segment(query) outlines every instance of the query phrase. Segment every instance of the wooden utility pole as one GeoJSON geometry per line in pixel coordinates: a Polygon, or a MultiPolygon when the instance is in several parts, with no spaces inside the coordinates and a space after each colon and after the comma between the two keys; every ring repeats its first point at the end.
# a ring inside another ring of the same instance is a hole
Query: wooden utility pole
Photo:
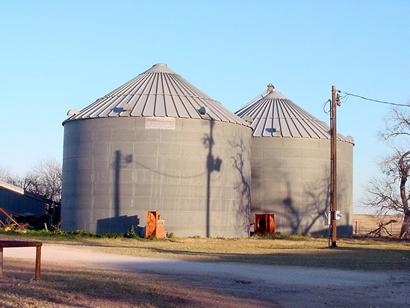
{"type": "Polygon", "coordinates": [[[330,214],[331,242],[328,247],[333,248],[337,247],[337,225],[336,221],[337,201],[337,142],[336,119],[336,112],[337,106],[339,102],[339,99],[336,88],[333,84],[332,89],[332,94],[330,115],[331,133],[331,144],[330,148],[331,160],[331,205],[330,214]]]}

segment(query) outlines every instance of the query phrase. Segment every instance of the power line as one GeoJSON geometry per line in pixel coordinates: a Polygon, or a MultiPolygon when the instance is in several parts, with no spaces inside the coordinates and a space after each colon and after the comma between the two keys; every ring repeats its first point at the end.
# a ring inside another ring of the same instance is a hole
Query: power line
{"type": "Polygon", "coordinates": [[[323,109],[324,113],[329,113],[330,111],[330,106],[328,110],[326,108],[329,103],[331,103],[331,101],[332,100],[328,99],[323,103],[323,109]]]}
{"type": "Polygon", "coordinates": [[[396,103],[370,98],[365,97],[360,95],[350,93],[341,91],[340,90],[337,92],[345,94],[344,95],[342,98],[342,99],[347,97],[348,96],[356,97],[361,99],[377,103],[390,105],[404,107],[410,107],[410,104],[404,104],[396,103]]]}

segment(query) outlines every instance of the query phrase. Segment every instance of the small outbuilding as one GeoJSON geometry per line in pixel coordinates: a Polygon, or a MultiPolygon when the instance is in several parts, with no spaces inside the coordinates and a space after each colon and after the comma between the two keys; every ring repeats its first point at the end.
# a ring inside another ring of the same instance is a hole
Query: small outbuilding
{"type": "MultiPolygon", "coordinates": [[[[29,223],[30,226],[39,229],[44,229],[44,223],[50,225],[59,220],[59,204],[35,194],[26,191],[22,188],[2,181],[0,181],[0,206],[7,214],[11,216],[20,223],[29,223]]],[[[8,220],[7,216],[2,211],[0,214],[0,218],[3,222],[8,220]]]]}

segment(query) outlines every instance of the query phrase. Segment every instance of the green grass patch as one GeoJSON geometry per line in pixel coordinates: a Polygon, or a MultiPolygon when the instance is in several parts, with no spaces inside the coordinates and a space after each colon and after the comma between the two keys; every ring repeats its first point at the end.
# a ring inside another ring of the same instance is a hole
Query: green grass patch
{"type": "Polygon", "coordinates": [[[71,239],[92,238],[120,238],[126,236],[123,234],[106,234],[100,235],[88,232],[82,231],[68,232],[60,230],[59,231],[37,230],[33,230],[27,229],[20,231],[17,230],[13,231],[6,231],[0,230],[0,234],[7,236],[22,237],[33,237],[44,238],[67,239],[71,239]]]}

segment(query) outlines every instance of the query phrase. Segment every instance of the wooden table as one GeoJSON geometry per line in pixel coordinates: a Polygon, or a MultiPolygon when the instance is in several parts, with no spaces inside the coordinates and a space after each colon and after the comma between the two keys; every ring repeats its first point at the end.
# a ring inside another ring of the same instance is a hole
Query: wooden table
{"type": "Polygon", "coordinates": [[[36,241],[26,241],[6,240],[0,240],[0,277],[4,276],[3,275],[3,249],[6,248],[11,248],[32,247],[36,247],[36,251],[35,272],[35,280],[40,280],[41,264],[41,252],[42,242],[36,241]]]}

